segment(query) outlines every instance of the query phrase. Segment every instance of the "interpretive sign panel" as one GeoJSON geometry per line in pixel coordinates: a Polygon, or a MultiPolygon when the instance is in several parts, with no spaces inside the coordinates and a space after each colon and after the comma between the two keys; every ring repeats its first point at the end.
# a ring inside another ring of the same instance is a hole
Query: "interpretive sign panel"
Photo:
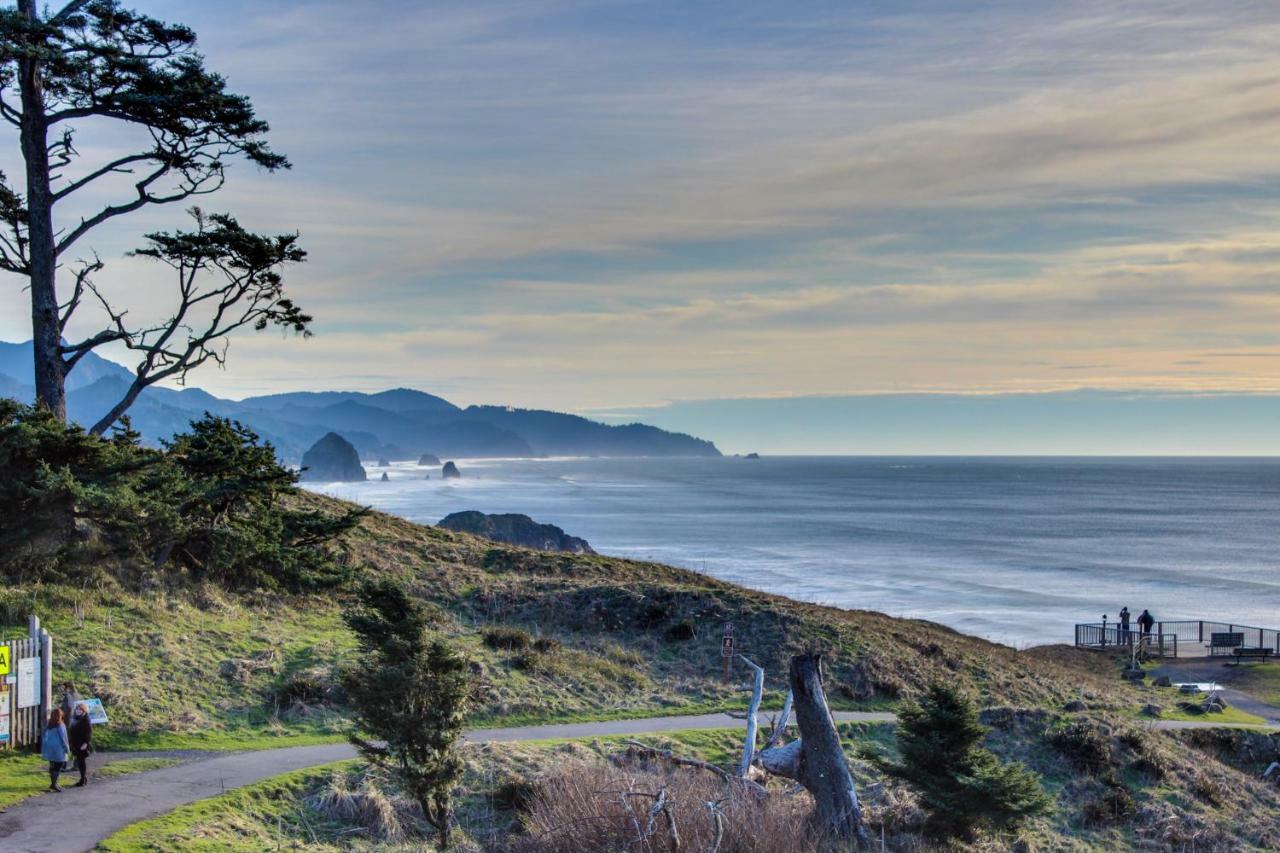
{"type": "Polygon", "coordinates": [[[39,657],[28,657],[18,659],[16,684],[17,692],[17,708],[22,709],[40,705],[39,657]]]}

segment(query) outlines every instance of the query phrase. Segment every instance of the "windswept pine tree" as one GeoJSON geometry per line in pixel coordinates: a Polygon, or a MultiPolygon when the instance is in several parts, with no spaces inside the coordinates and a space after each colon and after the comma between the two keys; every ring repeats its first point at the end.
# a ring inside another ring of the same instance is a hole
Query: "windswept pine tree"
{"type": "Polygon", "coordinates": [[[17,7],[0,11],[0,118],[16,129],[25,166],[25,193],[13,188],[0,174],[0,268],[26,278],[30,288],[36,400],[61,421],[66,419],[65,377],[86,354],[105,344],[122,345],[138,355],[133,384],[91,431],[103,435],[146,387],[164,379],[181,381],[190,369],[225,358],[225,337],[239,328],[280,326],[306,335],[310,319],[284,295],[280,268],[305,258],[293,235],[263,236],[245,231],[230,215],[208,216],[193,207],[194,230],[151,234],[138,254],[171,265],[176,272],[173,305],[163,319],[132,322],[93,280],[104,264],[92,251],[75,260],[72,253],[96,227],[148,206],[173,204],[213,193],[224,185],[231,160],[240,158],[268,171],[289,168],[289,161],[266,144],[267,123],[257,116],[249,98],[227,91],[224,78],[206,67],[190,27],[164,22],[122,7],[113,0],[73,0],[57,11],[42,12],[36,0],[18,0],[17,7]],[[77,127],[105,128],[115,123],[139,140],[135,149],[93,162],[83,162],[77,127]],[[66,340],[71,321],[88,301],[100,307],[100,328],[77,341],[66,340]],[[120,192],[119,199],[85,209],[82,199],[120,192]],[[60,293],[57,274],[64,266],[72,280],[60,293]]]}

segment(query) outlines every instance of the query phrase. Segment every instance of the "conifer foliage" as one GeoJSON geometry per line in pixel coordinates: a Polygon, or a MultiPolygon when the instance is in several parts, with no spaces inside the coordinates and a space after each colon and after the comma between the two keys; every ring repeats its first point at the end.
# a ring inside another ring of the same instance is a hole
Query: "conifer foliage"
{"type": "Polygon", "coordinates": [[[362,654],[359,666],[348,669],[343,681],[351,700],[358,729],[371,736],[371,740],[352,735],[352,741],[366,758],[395,772],[408,793],[418,802],[427,820],[438,833],[441,847],[448,847],[454,816],[452,793],[465,769],[456,749],[465,719],[470,683],[467,661],[444,639],[429,632],[430,620],[422,605],[410,598],[404,589],[392,581],[384,580],[363,585],[357,606],[344,617],[359,640],[362,654]]]}
{"type": "Polygon", "coordinates": [[[273,447],[238,422],[207,414],[162,448],[145,448],[127,424],[108,440],[61,422],[51,412],[0,399],[0,537],[0,575],[10,580],[95,582],[111,569],[124,581],[146,574],[173,582],[208,581],[230,588],[299,591],[343,584],[351,570],[340,564],[326,544],[356,525],[362,510],[332,517],[291,506],[288,499],[297,492],[297,474],[278,464],[273,447]]]}
{"type": "Polygon", "coordinates": [[[885,773],[905,781],[916,793],[928,814],[927,830],[935,837],[970,839],[978,827],[1011,828],[1030,817],[1047,811],[1052,804],[1037,775],[1018,763],[1005,764],[981,745],[988,730],[979,723],[977,710],[970,698],[953,686],[934,683],[918,703],[910,703],[899,712],[897,735],[900,760],[894,763],[880,758],[876,762],[885,773]]]}

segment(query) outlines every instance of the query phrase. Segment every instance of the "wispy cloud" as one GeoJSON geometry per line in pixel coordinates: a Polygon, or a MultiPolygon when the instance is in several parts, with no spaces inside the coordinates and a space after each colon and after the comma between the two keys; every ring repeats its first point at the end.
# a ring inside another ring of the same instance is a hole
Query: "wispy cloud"
{"type": "MultiPolygon", "coordinates": [[[[237,340],[229,372],[206,377],[220,392],[332,383],[456,388],[459,398],[586,408],[734,394],[837,393],[894,390],[1008,391],[1073,387],[1280,390],[1280,365],[1272,362],[1280,313],[1280,183],[1274,140],[1280,137],[1280,8],[1271,3],[1097,2],[820,6],[563,3],[378,3],[156,4],[158,13],[196,25],[212,64],[252,96],[298,167],[285,177],[238,169],[226,191],[206,201],[262,229],[301,229],[312,260],[290,277],[299,300],[318,317],[316,340],[284,346],[272,336],[237,340]],[[301,346],[309,369],[295,368],[301,346]]],[[[120,257],[144,229],[174,224],[176,211],[158,211],[100,236],[105,284],[140,312],[161,304],[165,282],[144,265],[120,257]]],[[[0,302],[0,336],[25,337],[23,295],[16,288],[0,302]]],[[[110,151],[125,138],[90,139],[110,151]]]]}

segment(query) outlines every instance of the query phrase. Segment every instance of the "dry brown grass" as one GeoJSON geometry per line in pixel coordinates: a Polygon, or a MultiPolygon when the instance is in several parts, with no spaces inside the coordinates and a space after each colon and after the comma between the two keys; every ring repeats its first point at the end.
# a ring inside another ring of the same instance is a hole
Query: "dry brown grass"
{"type": "Polygon", "coordinates": [[[415,834],[415,830],[422,819],[421,808],[410,799],[394,791],[374,772],[366,771],[354,776],[346,773],[333,773],[323,787],[310,798],[309,805],[324,819],[360,829],[365,837],[388,843],[398,843],[415,834]]]}
{"type": "Polygon", "coordinates": [[[730,788],[710,774],[686,772],[669,773],[581,764],[568,766],[541,782],[526,819],[526,834],[510,842],[505,849],[511,853],[571,853],[590,851],[627,850],[643,853],[714,849],[718,815],[723,834],[719,847],[720,853],[817,853],[826,849],[807,823],[813,804],[807,794],[773,793],[762,799],[740,788],[730,788]],[[664,794],[665,811],[654,813],[654,806],[664,794]]]}

